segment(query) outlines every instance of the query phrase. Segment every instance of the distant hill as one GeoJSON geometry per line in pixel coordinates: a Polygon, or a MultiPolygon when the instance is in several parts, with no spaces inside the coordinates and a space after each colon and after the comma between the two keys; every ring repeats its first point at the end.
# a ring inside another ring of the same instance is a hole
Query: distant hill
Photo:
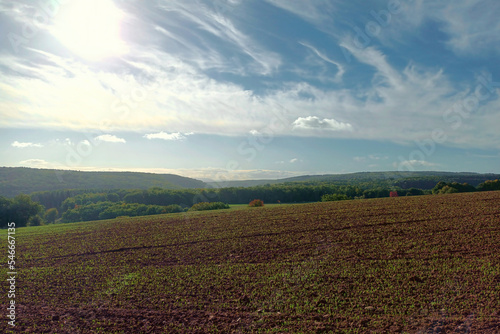
{"type": "Polygon", "coordinates": [[[194,179],[172,174],[160,174],[128,172],[87,172],[60,170],[44,169],[38,169],[19,167],[0,167],[0,196],[12,197],[21,193],[28,194],[38,191],[48,191],[66,189],[144,189],[155,187],[170,189],[197,188],[203,188],[207,186],[204,182],[194,179]]]}
{"type": "Polygon", "coordinates": [[[500,174],[485,174],[466,172],[445,172],[429,171],[407,172],[388,171],[386,172],[362,172],[342,174],[310,175],[306,175],[275,180],[256,180],[226,181],[222,183],[212,182],[207,182],[207,185],[217,188],[226,187],[250,187],[269,184],[274,184],[294,182],[313,183],[328,183],[356,185],[365,182],[384,181],[387,185],[400,187],[406,189],[410,188],[431,189],[440,181],[450,182],[467,183],[475,187],[486,180],[500,179],[500,174]]]}

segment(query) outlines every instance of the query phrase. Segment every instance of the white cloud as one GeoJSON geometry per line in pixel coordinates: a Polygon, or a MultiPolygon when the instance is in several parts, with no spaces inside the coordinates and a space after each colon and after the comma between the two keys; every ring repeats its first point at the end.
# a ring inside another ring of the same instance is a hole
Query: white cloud
{"type": "Polygon", "coordinates": [[[28,148],[32,147],[39,148],[43,147],[43,145],[39,143],[23,142],[14,141],[11,145],[12,147],[21,148],[28,148]]]}
{"type": "Polygon", "coordinates": [[[344,131],[348,130],[348,131],[352,130],[352,125],[348,123],[339,122],[334,119],[321,119],[316,116],[310,116],[306,117],[300,117],[296,119],[293,123],[293,127],[297,129],[320,129],[336,131],[344,131]]]}
{"type": "Polygon", "coordinates": [[[194,133],[189,133],[183,134],[178,132],[176,133],[167,133],[162,131],[162,132],[157,133],[153,133],[144,135],[144,138],[146,138],[150,140],[153,139],[159,139],[173,141],[185,140],[187,135],[188,136],[194,133]]]}
{"type": "Polygon", "coordinates": [[[9,56],[0,56],[0,65],[8,66],[25,75],[15,75],[8,73],[0,78],[0,91],[4,92],[0,104],[0,126],[6,128],[22,127],[29,120],[36,119],[40,128],[110,132],[134,130],[152,134],[160,132],[186,134],[192,132],[209,134],[246,135],[253,130],[254,136],[273,125],[273,135],[321,136],[328,137],[384,140],[402,143],[412,143],[415,139],[429,138],[435,128],[443,128],[447,135],[447,144],[471,147],[498,147],[500,140],[496,126],[498,122],[498,99],[484,103],[459,131],[450,130],[450,124],[443,121],[443,114],[470,91],[474,91],[477,82],[472,82],[459,93],[443,70],[422,68],[411,62],[404,70],[398,72],[391,66],[387,57],[375,48],[358,49],[351,46],[352,53],[357,60],[370,66],[375,70],[372,85],[366,88],[336,89],[321,89],[304,82],[286,83],[278,88],[257,93],[233,83],[216,81],[196,69],[167,53],[155,50],[148,53],[140,53],[128,63],[137,74],[133,75],[93,70],[87,66],[49,54],[37,52],[41,66],[9,56]],[[304,117],[304,110],[314,110],[315,116],[304,117]],[[486,136],[478,136],[476,128],[482,128],[486,136]],[[73,106],[71,114],[67,112],[67,105],[73,106]],[[141,98],[132,101],[132,93],[141,98]],[[27,101],[25,91],[32,92],[27,101]],[[320,128],[326,131],[313,131],[320,128]],[[122,96],[128,96],[128,102],[122,96]]]}
{"type": "MultiPolygon", "coordinates": [[[[122,138],[116,137],[118,136],[107,134],[103,134],[105,135],[100,135],[94,138],[96,140],[105,142],[116,143],[126,143],[126,140],[122,138]]],[[[89,145],[90,143],[86,140],[84,140],[83,144],[89,145]]]]}
{"type": "Polygon", "coordinates": [[[299,159],[295,158],[292,159],[288,162],[292,163],[295,163],[299,161],[299,159]]]}

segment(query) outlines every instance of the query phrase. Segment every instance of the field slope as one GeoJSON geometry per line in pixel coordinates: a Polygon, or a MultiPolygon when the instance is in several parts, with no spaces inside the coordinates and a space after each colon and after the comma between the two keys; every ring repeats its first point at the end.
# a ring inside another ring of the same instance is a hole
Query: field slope
{"type": "MultiPolygon", "coordinates": [[[[18,316],[16,332],[25,333],[308,333],[495,333],[500,325],[500,192],[475,193],[320,203],[180,214],[16,229],[18,280],[16,297],[18,316]]],[[[2,307],[5,313],[7,284],[1,283],[2,307]]],[[[8,332],[6,317],[2,316],[0,332],[8,332]]],[[[6,263],[6,245],[1,242],[2,265],[6,263]]]]}

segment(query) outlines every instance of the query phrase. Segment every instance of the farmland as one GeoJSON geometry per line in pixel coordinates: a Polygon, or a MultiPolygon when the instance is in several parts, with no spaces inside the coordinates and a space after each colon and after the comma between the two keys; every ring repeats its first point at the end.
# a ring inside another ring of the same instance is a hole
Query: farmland
{"type": "MultiPolygon", "coordinates": [[[[299,333],[385,333],[389,332],[426,333],[495,333],[500,325],[500,192],[487,192],[318,203],[184,213],[16,229],[17,305],[16,333],[299,333]]],[[[2,269],[7,262],[6,242],[1,242],[2,269]]],[[[10,331],[6,318],[2,316],[0,332],[10,331]]],[[[2,282],[0,293],[6,297],[8,286],[2,282]]],[[[2,310],[6,309],[6,298],[2,298],[2,310]]],[[[6,231],[2,231],[1,239],[6,240],[6,231]]]]}

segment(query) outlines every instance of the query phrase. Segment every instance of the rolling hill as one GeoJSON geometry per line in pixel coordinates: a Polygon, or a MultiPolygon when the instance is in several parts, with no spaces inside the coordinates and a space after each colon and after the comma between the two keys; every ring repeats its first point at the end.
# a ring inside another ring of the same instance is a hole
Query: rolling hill
{"type": "Polygon", "coordinates": [[[12,197],[22,193],[29,194],[38,191],[46,191],[66,189],[145,189],[153,187],[159,187],[169,189],[196,188],[202,188],[206,186],[204,182],[194,179],[172,174],[161,174],[126,172],[89,172],[43,169],[38,169],[19,167],[0,167],[0,196],[12,197]]]}

